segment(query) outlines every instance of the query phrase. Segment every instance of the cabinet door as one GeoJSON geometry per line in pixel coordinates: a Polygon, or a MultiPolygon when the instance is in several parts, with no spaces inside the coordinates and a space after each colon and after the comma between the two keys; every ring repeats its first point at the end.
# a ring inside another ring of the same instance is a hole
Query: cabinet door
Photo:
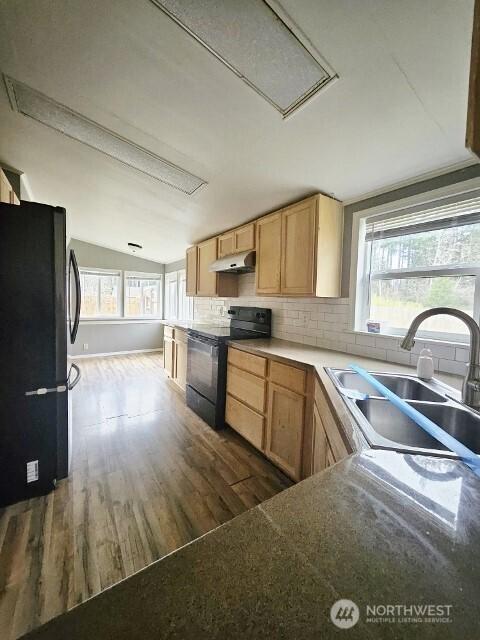
{"type": "Polygon", "coordinates": [[[195,296],[197,292],[197,247],[193,246],[186,250],[186,296],[195,296]]]}
{"type": "Polygon", "coordinates": [[[174,350],[175,358],[175,363],[174,378],[176,383],[184,390],[186,389],[187,358],[187,344],[182,341],[175,341],[175,346],[174,350]]]}
{"type": "Polygon", "coordinates": [[[304,397],[298,394],[273,383],[268,384],[268,401],[266,443],[265,451],[267,456],[294,480],[300,480],[304,421],[304,397]]]}
{"type": "Polygon", "coordinates": [[[197,246],[198,252],[198,266],[197,289],[197,296],[215,296],[217,293],[217,273],[209,271],[209,265],[217,259],[217,238],[215,237],[201,243],[197,246]]]}
{"type": "Polygon", "coordinates": [[[235,253],[235,233],[232,231],[222,235],[218,237],[218,256],[219,258],[235,253]]]}
{"type": "Polygon", "coordinates": [[[256,249],[255,248],[255,223],[251,223],[240,228],[235,230],[234,235],[235,248],[235,252],[242,252],[256,249]]]}
{"type": "Polygon", "coordinates": [[[257,294],[280,294],[281,241],[281,228],[282,222],[281,213],[277,213],[260,219],[256,224],[256,290],[257,294]]]}
{"type": "Polygon", "coordinates": [[[316,237],[316,213],[317,199],[313,198],[286,209],[282,213],[282,250],[281,273],[281,294],[296,295],[315,295],[315,259],[316,237]]]}
{"type": "Polygon", "coordinates": [[[170,378],[174,378],[174,343],[172,339],[168,337],[164,337],[164,367],[167,374],[170,378]]]}
{"type": "Polygon", "coordinates": [[[312,474],[316,473],[325,469],[328,465],[328,460],[327,462],[329,446],[326,434],[317,406],[314,404],[313,417],[312,450],[312,474]]]}

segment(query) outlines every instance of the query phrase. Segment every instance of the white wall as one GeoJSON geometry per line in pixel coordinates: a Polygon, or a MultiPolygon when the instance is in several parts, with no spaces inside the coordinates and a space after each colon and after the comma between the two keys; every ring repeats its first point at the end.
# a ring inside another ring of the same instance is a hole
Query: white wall
{"type": "MultiPolygon", "coordinates": [[[[130,351],[160,349],[163,345],[163,325],[159,322],[147,321],[143,322],[119,319],[103,321],[90,321],[84,320],[80,322],[77,338],[74,345],[69,344],[68,352],[70,356],[89,355],[130,351]],[[89,346],[84,350],[84,344],[89,346]]],[[[74,249],[79,267],[85,267],[156,273],[164,273],[164,265],[132,255],[108,249],[94,244],[72,239],[68,248],[74,249]]]]}

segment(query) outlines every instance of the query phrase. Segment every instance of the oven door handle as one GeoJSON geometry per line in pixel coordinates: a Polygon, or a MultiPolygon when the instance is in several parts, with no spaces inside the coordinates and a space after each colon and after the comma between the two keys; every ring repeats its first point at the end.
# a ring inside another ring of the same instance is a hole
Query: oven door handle
{"type": "Polygon", "coordinates": [[[205,352],[206,351],[205,347],[209,347],[210,355],[213,355],[214,351],[218,350],[218,344],[215,342],[208,339],[204,339],[196,337],[189,337],[188,342],[194,349],[197,344],[203,347],[201,350],[205,352]]]}

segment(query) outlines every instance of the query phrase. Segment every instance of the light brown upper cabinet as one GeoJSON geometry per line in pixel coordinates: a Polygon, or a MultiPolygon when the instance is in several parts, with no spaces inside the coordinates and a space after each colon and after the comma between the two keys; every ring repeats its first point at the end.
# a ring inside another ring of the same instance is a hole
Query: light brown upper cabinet
{"type": "Polygon", "coordinates": [[[234,236],[235,252],[242,252],[256,249],[255,248],[255,223],[253,222],[234,230],[234,236]]]}
{"type": "Polygon", "coordinates": [[[221,258],[225,256],[255,249],[255,223],[253,222],[228,232],[218,237],[218,257],[221,258]]]}
{"type": "Polygon", "coordinates": [[[235,235],[234,231],[231,231],[222,235],[218,237],[218,257],[221,258],[228,255],[235,253],[235,235]]]}
{"type": "Polygon", "coordinates": [[[474,13],[472,39],[469,94],[466,139],[466,146],[480,158],[480,0],[476,0],[474,13]]]}
{"type": "Polygon", "coordinates": [[[213,297],[219,296],[226,297],[236,297],[238,293],[238,281],[235,273],[221,273],[209,271],[209,267],[217,258],[217,246],[218,238],[215,237],[198,244],[196,248],[197,250],[197,277],[196,296],[213,297]]]}
{"type": "Polygon", "coordinates": [[[11,185],[3,170],[0,168],[0,202],[10,204],[15,204],[19,206],[20,202],[11,185]]]}
{"type": "Polygon", "coordinates": [[[268,295],[339,297],[341,292],[341,269],[343,226],[343,208],[340,202],[320,194],[283,209],[257,221],[257,293],[268,295]]]}
{"type": "Polygon", "coordinates": [[[195,296],[197,293],[197,249],[196,245],[191,247],[186,250],[186,296],[195,296]]]}
{"type": "Polygon", "coordinates": [[[315,295],[315,251],[316,229],[316,214],[317,204],[315,199],[310,199],[282,211],[282,241],[281,264],[281,293],[291,295],[315,295]]]}
{"type": "Polygon", "coordinates": [[[262,218],[256,222],[256,290],[257,294],[279,294],[281,290],[280,274],[281,266],[282,224],[282,217],[280,211],[262,218]]]}
{"type": "Polygon", "coordinates": [[[205,241],[197,245],[198,257],[197,290],[197,296],[215,296],[217,292],[217,273],[209,271],[209,265],[217,259],[217,237],[205,241]]]}

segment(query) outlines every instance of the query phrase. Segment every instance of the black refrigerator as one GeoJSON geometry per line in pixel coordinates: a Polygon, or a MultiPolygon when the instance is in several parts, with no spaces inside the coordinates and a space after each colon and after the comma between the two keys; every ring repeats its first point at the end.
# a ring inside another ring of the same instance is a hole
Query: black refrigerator
{"type": "Polygon", "coordinates": [[[66,212],[63,208],[23,201],[18,205],[0,204],[0,507],[47,493],[55,487],[56,481],[68,475],[71,450],[71,428],[69,422],[69,394],[80,378],[80,371],[75,364],[68,368],[67,359],[68,342],[74,342],[78,328],[81,299],[79,272],[74,253],[70,252],[68,266],[66,252],[66,212]]]}

